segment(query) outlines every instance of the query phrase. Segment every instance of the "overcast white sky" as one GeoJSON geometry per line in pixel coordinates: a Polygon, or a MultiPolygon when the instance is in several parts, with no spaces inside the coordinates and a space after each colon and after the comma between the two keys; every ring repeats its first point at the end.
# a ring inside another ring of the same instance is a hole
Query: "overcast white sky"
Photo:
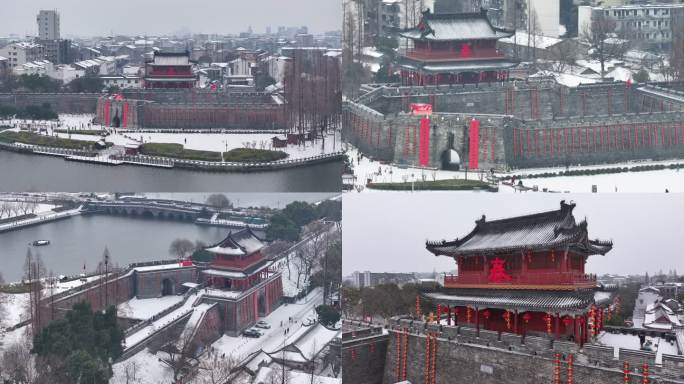
{"type": "Polygon", "coordinates": [[[272,26],[274,32],[279,25],[286,26],[308,26],[310,31],[315,33],[342,29],[342,0],[207,0],[201,1],[183,0],[40,0],[18,1],[2,0],[0,7],[2,16],[0,24],[0,37],[14,33],[22,36],[26,34],[37,35],[36,16],[40,9],[57,9],[61,16],[61,35],[72,35],[85,36],[119,34],[170,34],[185,30],[197,33],[236,33],[247,30],[250,24],[255,32],[265,32],[266,26],[272,26]]]}
{"type": "Polygon", "coordinates": [[[586,272],[601,274],[606,273],[629,274],[675,269],[680,273],[684,272],[684,252],[681,247],[684,228],[684,194],[532,194],[510,195],[506,194],[433,192],[429,193],[385,193],[345,194],[343,204],[343,274],[347,276],[356,270],[379,272],[441,272],[454,270],[454,260],[444,256],[437,257],[425,250],[425,240],[449,240],[466,235],[473,229],[475,220],[486,214],[487,220],[558,209],[561,199],[578,203],[574,213],[577,222],[587,217],[589,237],[614,241],[614,249],[605,256],[590,256],[586,272]]]}

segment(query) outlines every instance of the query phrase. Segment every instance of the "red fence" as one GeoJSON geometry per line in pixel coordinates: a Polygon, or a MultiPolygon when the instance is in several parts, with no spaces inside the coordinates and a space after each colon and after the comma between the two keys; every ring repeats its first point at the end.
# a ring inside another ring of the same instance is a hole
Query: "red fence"
{"type": "Polygon", "coordinates": [[[585,274],[574,272],[555,272],[541,273],[531,270],[525,275],[517,275],[510,276],[511,280],[504,283],[495,283],[491,282],[488,276],[483,274],[447,275],[443,284],[447,287],[467,284],[485,284],[508,285],[524,284],[545,285],[571,285],[579,283],[596,283],[596,275],[585,274]]]}
{"type": "Polygon", "coordinates": [[[459,60],[482,59],[492,59],[505,57],[505,55],[497,50],[492,48],[483,48],[479,49],[471,49],[467,55],[462,55],[460,51],[436,51],[416,49],[408,49],[400,50],[400,55],[413,59],[428,61],[444,61],[459,60]]]}

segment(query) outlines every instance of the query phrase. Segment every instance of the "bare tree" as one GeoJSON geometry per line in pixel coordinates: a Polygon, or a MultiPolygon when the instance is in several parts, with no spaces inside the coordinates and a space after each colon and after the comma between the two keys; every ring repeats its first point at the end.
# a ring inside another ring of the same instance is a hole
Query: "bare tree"
{"type": "Polygon", "coordinates": [[[553,62],[551,69],[556,72],[562,73],[565,72],[569,65],[574,65],[579,55],[579,51],[575,41],[570,39],[566,39],[550,48],[550,55],[553,62]]]}
{"type": "Polygon", "coordinates": [[[133,361],[128,361],[124,366],[124,379],[126,384],[142,384],[142,377],[138,377],[138,373],[140,368],[137,362],[133,361]]]}
{"type": "Polygon", "coordinates": [[[169,254],[179,259],[183,259],[192,254],[192,253],[196,248],[192,241],[185,239],[176,238],[178,239],[173,240],[169,248],[169,254]]]}
{"type": "Polygon", "coordinates": [[[199,375],[198,373],[199,382],[205,384],[231,384],[235,382],[235,378],[234,371],[238,364],[237,360],[231,357],[226,358],[218,355],[218,353],[214,353],[207,359],[201,361],[199,367],[199,375]]]}
{"type": "Polygon", "coordinates": [[[161,351],[165,353],[165,357],[160,358],[161,362],[169,367],[173,372],[173,376],[174,382],[179,382],[183,376],[188,374],[193,364],[196,360],[193,352],[195,345],[193,342],[193,332],[182,332],[179,340],[168,344],[161,348],[161,351]]]}
{"type": "MultiPolygon", "coordinates": [[[[684,32],[681,27],[678,31],[673,31],[673,38],[670,67],[672,72],[673,79],[684,80],[684,32]]],[[[680,15],[680,20],[683,19],[680,15]]]]}
{"type": "Polygon", "coordinates": [[[31,321],[30,330],[31,334],[35,335],[45,322],[42,316],[43,312],[41,307],[42,293],[42,280],[45,276],[45,267],[39,253],[34,257],[29,247],[27,250],[24,266],[24,275],[23,279],[29,288],[29,298],[27,311],[28,316],[31,321]]]}
{"type": "Polygon", "coordinates": [[[9,379],[11,383],[32,384],[35,380],[37,375],[34,360],[31,355],[28,343],[17,342],[6,347],[1,357],[0,362],[1,369],[9,379]]]}
{"type": "Polygon", "coordinates": [[[628,49],[628,41],[617,38],[616,29],[616,22],[609,18],[605,17],[603,13],[597,13],[592,17],[591,26],[585,25],[582,34],[582,38],[590,44],[592,51],[590,56],[601,63],[601,78],[605,78],[605,63],[611,60],[622,58],[628,49]]]}

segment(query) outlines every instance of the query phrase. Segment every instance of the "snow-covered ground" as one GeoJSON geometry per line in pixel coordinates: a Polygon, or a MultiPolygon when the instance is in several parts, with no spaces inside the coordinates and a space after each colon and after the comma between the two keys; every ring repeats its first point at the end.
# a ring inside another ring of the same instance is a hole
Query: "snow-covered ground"
{"type": "Polygon", "coordinates": [[[295,342],[295,346],[299,348],[303,355],[309,360],[315,356],[335,338],[341,334],[341,330],[332,330],[325,327],[323,325],[317,324],[314,329],[295,342]]]}
{"type": "MultiPolygon", "coordinates": [[[[262,338],[248,338],[243,336],[233,337],[224,335],[211,346],[217,354],[241,361],[249,355],[261,349],[270,352],[277,350],[285,344],[296,339],[303,326],[302,321],[316,316],[314,308],[322,303],[322,289],[315,289],[306,297],[296,303],[282,305],[266,317],[261,319],[271,325],[271,329],[265,329],[262,338]],[[285,335],[285,329],[289,329],[289,334],[285,335]]],[[[146,349],[125,361],[113,365],[114,376],[110,382],[112,384],[126,383],[126,371],[131,372],[135,365],[138,381],[127,381],[144,384],[170,383],[172,379],[172,370],[158,360],[162,355],[154,355],[146,349]]],[[[143,338],[147,334],[143,332],[138,332],[127,339],[127,346],[133,345],[128,343],[129,339],[133,341],[132,337],[139,333],[143,338]]],[[[191,304],[195,300],[191,298],[187,301],[191,304]]],[[[209,359],[206,354],[201,359],[209,359]]],[[[170,317],[174,317],[175,310],[170,317]]],[[[183,311],[181,307],[178,311],[183,311]]]]}
{"type": "Polygon", "coordinates": [[[40,214],[49,212],[56,207],[55,205],[38,203],[26,202],[4,201],[0,201],[0,219],[4,219],[19,216],[26,214],[40,214]]]}
{"type": "MultiPolygon", "coordinates": [[[[684,170],[667,170],[636,172],[629,172],[584,176],[563,176],[544,178],[525,178],[524,175],[530,175],[548,172],[559,172],[569,170],[598,169],[660,164],[665,165],[682,163],[682,161],[670,160],[668,161],[650,161],[582,166],[542,168],[519,170],[507,173],[495,173],[496,176],[522,175],[523,186],[530,187],[537,186],[540,192],[545,188],[551,192],[588,193],[592,191],[592,186],[596,184],[598,192],[603,193],[613,192],[640,193],[663,193],[666,189],[670,192],[684,192],[684,170]]],[[[374,183],[383,182],[401,182],[458,179],[465,179],[467,173],[463,171],[451,171],[404,167],[388,164],[383,164],[363,156],[359,161],[359,153],[357,149],[353,148],[347,151],[353,165],[355,177],[354,184],[356,190],[365,191],[373,191],[364,187],[369,179],[374,183]]],[[[485,175],[480,172],[468,172],[468,179],[485,180],[485,175]]],[[[516,188],[501,184],[499,186],[499,192],[518,192],[516,188]]]]}
{"type": "MultiPolygon", "coordinates": [[[[602,345],[618,348],[634,350],[641,350],[639,337],[635,335],[619,334],[615,334],[606,332],[602,332],[597,338],[597,342],[602,345]]],[[[650,341],[650,350],[656,353],[656,364],[662,364],[662,354],[677,355],[679,354],[677,345],[673,342],[669,342],[664,339],[657,337],[646,337],[645,347],[650,341]]]]}
{"type": "Polygon", "coordinates": [[[5,230],[10,229],[15,227],[19,227],[27,225],[33,225],[37,223],[44,222],[48,222],[56,219],[61,218],[78,215],[80,214],[81,207],[80,206],[74,209],[55,212],[48,210],[43,212],[37,213],[35,217],[25,219],[16,221],[12,221],[4,224],[0,224],[0,230],[5,230]]]}
{"type": "MultiPolygon", "coordinates": [[[[161,133],[139,132],[122,128],[110,128],[106,130],[110,133],[105,137],[106,141],[118,146],[124,146],[130,144],[151,143],[172,143],[181,144],[187,149],[219,152],[246,147],[259,149],[278,150],[286,152],[290,159],[297,159],[342,151],[342,144],[339,132],[331,133],[315,142],[307,142],[303,145],[289,145],[285,148],[273,148],[272,139],[275,135],[284,139],[284,135],[269,133],[161,133]]],[[[60,126],[52,122],[33,122],[34,126],[45,127],[46,134],[66,138],[95,142],[100,140],[101,136],[77,134],[78,130],[93,130],[104,129],[101,125],[91,124],[94,115],[60,115],[60,126]],[[55,132],[55,128],[62,130],[68,128],[74,132],[67,133],[55,132]]],[[[19,131],[22,122],[16,120],[17,127],[12,131],[19,131]]]]}
{"type": "Polygon", "coordinates": [[[117,309],[119,317],[144,320],[148,319],[167,308],[172,306],[183,300],[183,296],[172,295],[170,296],[164,296],[159,298],[143,299],[134,298],[119,305],[117,309]]]}

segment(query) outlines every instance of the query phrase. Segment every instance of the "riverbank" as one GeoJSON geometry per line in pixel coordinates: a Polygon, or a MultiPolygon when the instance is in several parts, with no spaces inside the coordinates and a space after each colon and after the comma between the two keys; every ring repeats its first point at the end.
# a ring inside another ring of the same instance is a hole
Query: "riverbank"
{"type": "Polygon", "coordinates": [[[16,143],[0,142],[0,150],[31,154],[62,157],[66,160],[108,165],[108,166],[125,164],[158,168],[179,168],[212,172],[233,172],[238,173],[271,171],[282,169],[303,167],[332,162],[342,162],[346,156],[344,152],[336,152],[307,157],[266,162],[240,162],[206,161],[156,156],[136,155],[112,156],[107,158],[99,156],[95,153],[67,148],[51,147],[16,143]]]}
{"type": "Polygon", "coordinates": [[[82,214],[80,205],[79,207],[74,209],[40,215],[36,215],[30,218],[11,222],[3,224],[0,224],[0,233],[18,230],[33,226],[65,219],[82,214]]]}
{"type": "Polygon", "coordinates": [[[446,180],[420,181],[395,183],[368,183],[367,188],[372,189],[394,191],[479,191],[498,192],[498,187],[479,180],[451,179],[446,180]]]}

